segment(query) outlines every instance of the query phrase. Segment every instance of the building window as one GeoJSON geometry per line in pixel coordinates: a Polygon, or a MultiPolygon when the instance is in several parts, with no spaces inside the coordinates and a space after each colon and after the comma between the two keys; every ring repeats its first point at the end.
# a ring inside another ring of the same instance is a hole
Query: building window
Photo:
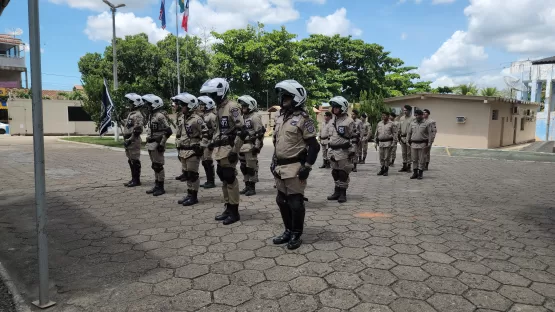
{"type": "Polygon", "coordinates": [[[499,110],[492,110],[492,120],[498,120],[499,114],[499,110]]]}
{"type": "Polygon", "coordinates": [[[523,131],[524,130],[525,118],[521,118],[521,125],[520,130],[523,131]]]}

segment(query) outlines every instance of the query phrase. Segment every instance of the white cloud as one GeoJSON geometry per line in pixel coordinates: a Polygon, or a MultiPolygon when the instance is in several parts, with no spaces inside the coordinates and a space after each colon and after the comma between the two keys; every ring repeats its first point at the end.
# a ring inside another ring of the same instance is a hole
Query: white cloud
{"type": "Polygon", "coordinates": [[[457,0],[432,0],[432,4],[448,4],[453,3],[457,0]]]}
{"type": "MultiPolygon", "coordinates": [[[[20,49],[21,49],[25,51],[26,53],[30,53],[30,45],[26,43],[22,45],[21,44],[20,49]]],[[[42,47],[40,50],[41,53],[44,53],[45,51],[42,47]]]]}
{"type": "MultiPolygon", "coordinates": [[[[79,9],[83,9],[101,12],[106,10],[109,7],[101,0],[47,0],[50,2],[56,4],[62,5],[66,5],[73,8],[79,9]]],[[[149,6],[154,3],[159,3],[159,0],[109,0],[112,4],[117,5],[121,3],[126,3],[124,10],[141,9],[149,6]]]]}
{"type": "MultiPolygon", "coordinates": [[[[164,38],[169,32],[158,27],[155,21],[150,17],[138,17],[133,13],[116,13],[116,36],[122,38],[128,35],[133,35],[141,33],[147,33],[150,43],[155,43],[164,38]]],[[[87,20],[87,25],[84,32],[88,37],[89,39],[94,41],[101,40],[111,42],[112,38],[112,15],[108,12],[104,12],[95,16],[89,16],[87,20]]]]}
{"type": "Polygon", "coordinates": [[[307,22],[307,32],[311,34],[315,34],[332,35],[338,34],[344,36],[351,35],[355,36],[359,36],[362,34],[362,30],[355,27],[353,23],[347,18],[347,10],[344,8],[340,8],[333,13],[324,17],[318,16],[311,16],[307,22]]]}
{"type": "Polygon", "coordinates": [[[408,35],[407,34],[403,32],[401,35],[401,39],[403,40],[407,39],[408,35]]]}

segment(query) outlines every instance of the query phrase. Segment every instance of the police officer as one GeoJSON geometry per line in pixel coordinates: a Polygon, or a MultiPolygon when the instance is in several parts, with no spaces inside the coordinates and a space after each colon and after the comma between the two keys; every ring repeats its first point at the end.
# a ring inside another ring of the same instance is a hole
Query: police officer
{"type": "Polygon", "coordinates": [[[370,142],[372,137],[372,127],[368,121],[367,120],[367,115],[366,113],[362,113],[361,118],[362,116],[363,127],[362,134],[361,132],[362,153],[362,164],[365,164],[365,160],[367,156],[368,150],[368,142],[370,142]]]}
{"type": "Polygon", "coordinates": [[[398,172],[411,172],[411,148],[408,142],[407,136],[408,130],[412,121],[413,121],[413,117],[411,116],[412,108],[410,105],[405,105],[403,108],[403,114],[399,120],[399,131],[398,133],[402,151],[403,167],[398,172]]]}
{"type": "Polygon", "coordinates": [[[328,156],[329,132],[329,127],[332,123],[331,124],[332,117],[332,113],[328,111],[324,113],[324,123],[321,125],[320,130],[319,138],[321,146],[323,162],[322,166],[318,168],[330,168],[330,162],[328,156]]]}
{"type": "Polygon", "coordinates": [[[239,193],[248,196],[252,196],[256,194],[255,186],[258,181],[258,155],[262,149],[264,137],[266,130],[262,121],[262,116],[258,113],[257,106],[257,101],[249,95],[244,95],[238,98],[238,101],[242,108],[242,112],[246,130],[248,134],[244,141],[239,154],[240,165],[240,169],[244,176],[245,188],[239,193]]]}
{"type": "MultiPolygon", "coordinates": [[[[202,96],[198,97],[200,109],[203,113],[204,120],[208,130],[208,137],[211,138],[213,137],[216,127],[217,121],[217,117],[215,111],[216,104],[210,97],[206,96],[202,96]]],[[[206,147],[204,150],[202,160],[202,164],[205,171],[207,181],[202,185],[203,188],[208,189],[216,187],[215,182],[215,172],[212,155],[213,153],[213,148],[206,147]]]]}
{"type": "Polygon", "coordinates": [[[198,171],[200,162],[200,158],[203,154],[204,148],[208,143],[208,130],[202,117],[198,114],[199,102],[196,97],[188,93],[183,93],[172,98],[182,110],[182,115],[183,121],[181,125],[178,151],[181,161],[187,183],[187,196],[177,202],[185,206],[190,206],[198,203],[199,175],[198,171]]]}
{"type": "Polygon", "coordinates": [[[217,162],[217,166],[216,173],[222,182],[222,188],[225,204],[225,209],[223,213],[215,217],[216,220],[222,221],[225,226],[236,222],[240,220],[239,210],[239,200],[240,198],[236,167],[238,160],[238,154],[247,135],[240,107],[237,103],[232,101],[227,98],[229,91],[229,84],[224,78],[213,78],[205,82],[201,88],[200,93],[209,97],[214,101],[217,106],[217,121],[216,128],[209,147],[214,149],[214,157],[217,162]]]}
{"type": "MultiPolygon", "coordinates": [[[[353,167],[352,171],[357,173],[357,164],[362,161],[362,144],[361,140],[358,140],[356,145],[355,152],[356,153],[353,157],[353,167]]],[[[355,124],[355,130],[356,136],[360,136],[363,130],[363,123],[361,119],[359,118],[360,114],[358,110],[353,110],[352,113],[352,119],[354,120],[355,124]]]]}
{"type": "Polygon", "coordinates": [[[431,145],[433,132],[431,123],[423,118],[423,111],[419,110],[415,110],[415,115],[416,117],[410,125],[407,136],[409,144],[411,145],[411,153],[413,165],[413,174],[409,179],[423,179],[423,171],[425,160],[425,153],[426,147],[431,145]]]}
{"type": "Polygon", "coordinates": [[[432,145],[435,139],[437,132],[436,123],[434,119],[429,118],[430,114],[430,112],[428,109],[424,109],[423,112],[424,119],[428,121],[431,125],[432,127],[431,142],[426,148],[426,153],[424,169],[422,170],[426,171],[428,170],[432,145]]]}
{"type": "MultiPolygon", "coordinates": [[[[182,125],[184,121],[184,119],[181,105],[175,101],[175,96],[171,99],[173,103],[172,106],[174,108],[176,115],[176,137],[175,144],[177,149],[179,150],[179,144],[182,133],[181,128],[182,130],[182,125]]],[[[178,152],[177,158],[182,165],[182,174],[178,176],[175,177],[175,179],[182,182],[186,182],[187,180],[186,172],[186,168],[178,152]]]]}
{"type": "Polygon", "coordinates": [[[295,80],[286,80],[276,84],[275,89],[277,94],[278,102],[281,107],[280,114],[276,122],[273,140],[275,148],[271,167],[271,171],[275,178],[277,189],[276,201],[281,214],[285,229],[284,233],[272,239],[274,244],[282,244],[287,243],[287,248],[291,250],[301,247],[305,216],[304,193],[311,168],[318,156],[320,145],[316,139],[316,131],[314,123],[306,111],[305,106],[307,98],[307,93],[305,88],[295,80]]]}
{"type": "Polygon", "coordinates": [[[335,183],[334,193],[326,198],[329,200],[336,200],[340,203],[347,202],[346,193],[350,180],[349,175],[354,166],[353,161],[356,156],[356,151],[359,147],[357,136],[358,136],[356,123],[348,114],[349,103],[343,96],[336,96],[329,101],[335,118],[330,129],[329,154],[332,171],[331,173],[335,183]]]}
{"type": "MultiPolygon", "coordinates": [[[[396,158],[397,147],[397,143],[391,146],[389,165],[390,167],[394,167],[394,163],[396,158]]],[[[390,122],[392,122],[396,128],[397,129],[399,129],[399,122],[396,120],[397,116],[395,112],[391,112],[390,115],[389,120],[390,118],[390,122]]]]}
{"type": "Polygon", "coordinates": [[[147,194],[151,194],[154,196],[159,196],[165,194],[164,183],[165,178],[164,163],[164,154],[166,147],[165,147],[167,140],[173,133],[168,121],[166,114],[162,111],[163,106],[163,102],[161,98],[152,94],[148,94],[141,97],[149,109],[149,114],[148,133],[146,141],[149,154],[152,164],[151,168],[155,171],[155,184],[153,188],[146,191],[147,194]]]}
{"type": "Polygon", "coordinates": [[[394,124],[389,119],[389,112],[382,112],[382,120],[378,123],[375,134],[375,141],[379,148],[379,156],[380,160],[381,168],[377,175],[388,176],[389,164],[391,148],[392,145],[397,144],[397,130],[394,124]]]}
{"type": "Polygon", "coordinates": [[[125,95],[128,100],[128,105],[131,111],[128,115],[123,133],[125,150],[129,165],[132,179],[123,185],[130,187],[140,186],[141,184],[140,180],[141,170],[140,154],[141,148],[141,138],[140,136],[143,131],[144,117],[141,111],[141,108],[144,104],[140,95],[134,93],[130,93],[125,95]]]}

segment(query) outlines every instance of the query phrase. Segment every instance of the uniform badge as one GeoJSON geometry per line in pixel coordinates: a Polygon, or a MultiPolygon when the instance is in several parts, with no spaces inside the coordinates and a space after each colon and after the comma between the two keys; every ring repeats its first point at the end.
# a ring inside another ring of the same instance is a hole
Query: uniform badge
{"type": "Polygon", "coordinates": [[[314,133],[315,131],[315,129],[313,121],[309,119],[305,123],[305,127],[306,131],[310,133],[314,133]]]}
{"type": "Polygon", "coordinates": [[[339,126],[337,130],[338,133],[341,134],[345,134],[345,126],[339,126]]]}
{"type": "Polygon", "coordinates": [[[197,122],[199,125],[203,124],[204,121],[203,120],[199,118],[197,121],[197,122]]]}
{"type": "Polygon", "coordinates": [[[232,110],[231,108],[231,113],[234,118],[238,118],[240,114],[239,110],[237,108],[233,108],[232,110]]]}
{"type": "Polygon", "coordinates": [[[223,116],[222,118],[221,116],[220,123],[220,127],[223,129],[228,129],[229,127],[229,123],[228,116],[223,116]]]}
{"type": "Polygon", "coordinates": [[[246,128],[251,129],[252,127],[252,121],[250,120],[246,120],[245,123],[246,128]]]}
{"type": "Polygon", "coordinates": [[[158,128],[158,123],[153,123],[151,124],[152,130],[157,130],[158,128]]]}
{"type": "Polygon", "coordinates": [[[186,125],[185,129],[186,127],[186,132],[189,134],[193,133],[192,132],[192,127],[190,125],[186,125]]]}

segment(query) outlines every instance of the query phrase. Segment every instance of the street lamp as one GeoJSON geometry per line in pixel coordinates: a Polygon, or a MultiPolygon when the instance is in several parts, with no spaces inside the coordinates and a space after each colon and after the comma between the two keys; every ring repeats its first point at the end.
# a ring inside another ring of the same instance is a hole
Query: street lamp
{"type": "MultiPolygon", "coordinates": [[[[125,4],[121,4],[115,5],[110,2],[106,0],[102,0],[103,2],[109,6],[112,13],[113,35],[112,45],[113,47],[113,82],[115,91],[118,87],[117,68],[117,61],[116,40],[116,36],[115,17],[116,11],[117,9],[125,6],[125,4]]],[[[118,141],[119,137],[119,135],[117,121],[115,123],[115,141],[118,141]]]]}

